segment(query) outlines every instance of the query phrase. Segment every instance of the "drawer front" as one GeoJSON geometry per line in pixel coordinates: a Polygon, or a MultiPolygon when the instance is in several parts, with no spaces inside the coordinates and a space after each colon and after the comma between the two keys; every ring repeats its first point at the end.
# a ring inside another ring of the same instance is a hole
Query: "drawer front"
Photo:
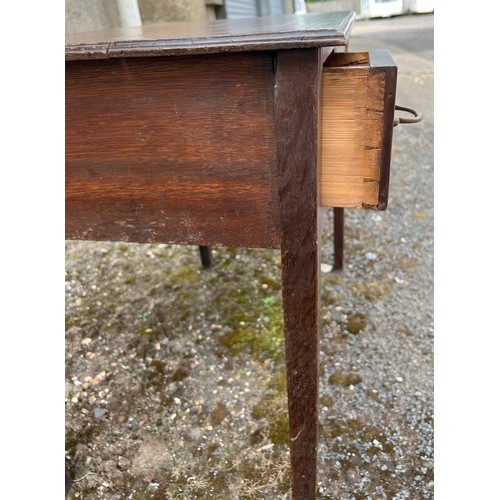
{"type": "Polygon", "coordinates": [[[321,205],[326,207],[367,208],[384,211],[387,207],[397,74],[397,68],[389,52],[383,50],[366,53],[333,53],[325,62],[323,70],[322,102],[321,189],[321,205]]]}

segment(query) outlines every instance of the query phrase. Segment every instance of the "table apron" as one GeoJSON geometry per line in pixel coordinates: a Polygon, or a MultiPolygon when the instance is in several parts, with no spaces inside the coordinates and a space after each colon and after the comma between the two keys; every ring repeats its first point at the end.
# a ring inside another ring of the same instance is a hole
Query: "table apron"
{"type": "Polygon", "coordinates": [[[66,238],[74,239],[279,248],[281,243],[278,186],[278,167],[274,109],[274,52],[255,52],[240,54],[224,54],[66,62],[66,238]]]}

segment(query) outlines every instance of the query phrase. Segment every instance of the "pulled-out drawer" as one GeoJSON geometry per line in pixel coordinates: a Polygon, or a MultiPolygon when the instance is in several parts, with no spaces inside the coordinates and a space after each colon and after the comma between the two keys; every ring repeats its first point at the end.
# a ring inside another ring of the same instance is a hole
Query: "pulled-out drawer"
{"type": "Polygon", "coordinates": [[[389,178],[397,73],[397,66],[387,50],[357,53],[333,53],[325,62],[323,70],[322,103],[322,132],[321,205],[328,207],[367,208],[382,210],[387,209],[389,178]]]}

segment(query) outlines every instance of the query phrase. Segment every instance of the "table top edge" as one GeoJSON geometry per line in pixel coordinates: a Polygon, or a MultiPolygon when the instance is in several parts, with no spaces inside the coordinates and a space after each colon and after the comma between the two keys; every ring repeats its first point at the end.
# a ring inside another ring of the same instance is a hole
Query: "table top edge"
{"type": "Polygon", "coordinates": [[[65,55],[66,61],[97,59],[109,59],[131,57],[143,57],[236,52],[260,50],[273,50],[346,45],[355,17],[354,12],[328,13],[280,16],[274,17],[231,20],[220,20],[203,23],[169,23],[143,26],[136,28],[123,28],[98,32],[72,34],[66,37],[65,55]]]}

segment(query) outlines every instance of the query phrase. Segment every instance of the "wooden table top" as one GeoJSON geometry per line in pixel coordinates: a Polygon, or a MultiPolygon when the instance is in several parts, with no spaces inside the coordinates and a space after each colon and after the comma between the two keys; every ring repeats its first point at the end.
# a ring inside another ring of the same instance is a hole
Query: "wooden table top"
{"type": "Polygon", "coordinates": [[[99,59],[210,53],[303,48],[346,45],[355,17],[354,12],[332,12],[328,13],[314,13],[302,15],[290,15],[230,20],[218,20],[204,23],[194,22],[177,22],[149,25],[131,28],[122,28],[103,31],[71,34],[66,37],[66,60],[99,59]]]}

